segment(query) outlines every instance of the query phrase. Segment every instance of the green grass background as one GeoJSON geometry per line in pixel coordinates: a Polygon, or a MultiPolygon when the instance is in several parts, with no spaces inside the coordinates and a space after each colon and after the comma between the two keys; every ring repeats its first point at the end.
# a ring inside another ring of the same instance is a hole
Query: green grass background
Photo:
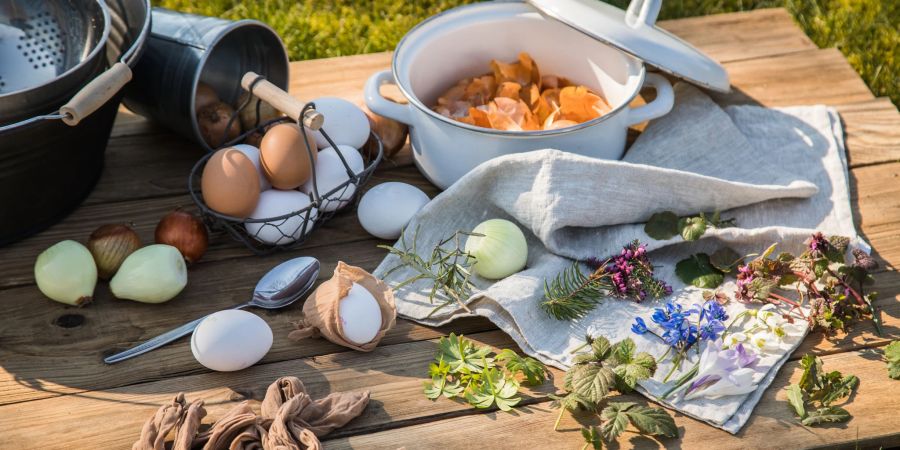
{"type": "MultiPolygon", "coordinates": [[[[155,5],[201,14],[231,19],[252,18],[268,23],[282,36],[292,60],[308,59],[383,51],[392,49],[409,28],[425,18],[446,9],[476,0],[303,0],[152,0],[155,5]]],[[[664,0],[659,19],[667,19],[775,7],[785,7],[809,37],[820,47],[838,47],[876,95],[890,97],[895,105],[900,105],[900,0],[664,0]]],[[[623,8],[627,6],[628,0],[604,0],[623,8]]]]}

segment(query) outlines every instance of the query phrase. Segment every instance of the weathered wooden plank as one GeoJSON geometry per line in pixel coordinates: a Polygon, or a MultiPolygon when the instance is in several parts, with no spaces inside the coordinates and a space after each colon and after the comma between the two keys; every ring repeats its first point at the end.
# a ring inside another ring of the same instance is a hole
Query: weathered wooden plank
{"type": "MultiPolygon", "coordinates": [[[[4,319],[0,324],[0,405],[87,390],[97,390],[150,381],[179,374],[208,372],[194,360],[185,339],[157,350],[150,354],[109,366],[102,362],[103,357],[134,345],[193,319],[246,301],[256,281],[270,268],[292,255],[274,255],[260,258],[246,258],[237,263],[229,260],[191,268],[189,285],[177,298],[158,306],[113,299],[105,284],[98,287],[94,303],[84,308],[72,308],[47,300],[32,286],[4,291],[4,319]]],[[[278,311],[252,310],[268,322],[275,337],[273,346],[263,362],[280,361],[340,351],[341,347],[319,338],[297,343],[286,338],[300,314],[302,302],[278,311]]],[[[380,261],[385,251],[375,248],[376,240],[315,248],[303,254],[319,258],[322,263],[319,281],[330,278],[338,258],[371,271],[380,261]]],[[[402,320],[387,335],[384,344],[430,339],[454,331],[468,333],[496,328],[486,319],[467,319],[448,327],[433,329],[402,320]]]]}
{"type": "Polygon", "coordinates": [[[730,94],[710,93],[719,103],[729,104],[743,103],[758,104],[766,107],[816,104],[835,105],[874,100],[874,96],[868,89],[863,81],[837,49],[826,49],[802,51],[792,54],[734,62],[726,65],[730,76],[733,90],[730,94]]]}
{"type": "MultiPolygon", "coordinates": [[[[885,365],[874,351],[844,353],[822,357],[827,369],[856,374],[861,380],[858,392],[844,407],[854,416],[849,423],[814,427],[799,427],[787,404],[785,387],[798,381],[801,373],[797,362],[788,363],[764,395],[747,425],[739,434],[733,435],[677,413],[673,414],[679,429],[679,438],[657,440],[626,432],[618,441],[619,448],[752,448],[757,449],[865,447],[888,447],[899,443],[896,412],[900,406],[900,396],[894,395],[895,387],[887,377],[885,365]]],[[[462,448],[580,448],[584,443],[580,433],[581,424],[565,413],[558,432],[551,431],[559,411],[549,407],[549,401],[527,407],[515,415],[502,413],[473,414],[370,434],[327,440],[325,447],[329,449],[462,448]]],[[[646,405],[646,399],[632,395],[612,397],[611,401],[634,401],[646,405]]]]}
{"type": "Polygon", "coordinates": [[[728,62],[784,54],[816,48],[815,44],[796,26],[791,15],[785,9],[779,8],[740,12],[669,20],[660,22],[661,27],[687,41],[717,61],[728,62]]]}
{"type": "Polygon", "coordinates": [[[857,167],[888,162],[900,162],[900,114],[889,98],[882,97],[874,100],[837,106],[842,119],[845,129],[850,167],[857,167]]]}
{"type": "MultiPolygon", "coordinates": [[[[416,439],[421,431],[430,436],[426,439],[445,439],[448,430],[461,420],[467,425],[441,448],[465,448],[464,442],[478,435],[480,448],[504,447],[498,439],[515,444],[512,432],[504,425],[486,438],[479,429],[480,425],[498,420],[511,427],[529,423],[536,439],[578,439],[570,432],[574,426],[570,418],[562,424],[563,433],[550,432],[556,411],[549,411],[546,394],[560,389],[561,373],[555,370],[552,382],[526,393],[525,403],[538,403],[514,415],[494,412],[483,414],[463,404],[443,399],[432,403],[421,394],[423,376],[434,351],[434,343],[425,341],[379,347],[371,354],[349,352],[255,366],[247,370],[231,374],[188,375],[103,391],[96,391],[0,407],[0,446],[59,448],[63,445],[85,448],[121,448],[134,440],[142,423],[161,404],[182,390],[191,398],[202,398],[206,403],[211,421],[239,401],[250,399],[256,407],[268,384],[278,376],[295,375],[304,381],[314,397],[333,391],[370,389],[373,401],[364,414],[333,436],[339,438],[328,445],[341,446],[348,443],[363,448],[382,445],[435,448],[436,441],[395,441],[399,439],[416,439]],[[59,417],[78,417],[58,424],[54,431],[67,437],[61,442],[49,433],[38,433],[46,422],[59,417]],[[339,437],[407,426],[411,427],[344,439],[339,437]],[[526,418],[540,412],[540,422],[530,423],[526,418]],[[443,431],[440,437],[424,431],[432,428],[443,431]]],[[[827,368],[856,374],[861,378],[863,387],[849,408],[859,422],[878,423],[890,416],[896,396],[881,409],[875,407],[891,390],[886,378],[885,365],[866,354],[852,352],[824,356],[827,368]]],[[[744,437],[755,434],[754,427],[766,426],[768,435],[773,434],[771,420],[783,427],[776,436],[797,434],[781,393],[797,364],[790,362],[767,394],[744,437]]],[[[707,425],[677,415],[685,443],[701,442],[693,439],[714,437],[730,447],[735,447],[734,438],[707,425]]],[[[501,331],[469,335],[478,342],[501,347],[512,347],[513,343],[501,331]]],[[[891,432],[889,424],[860,428],[860,438],[866,440],[891,432]]],[[[821,439],[835,439],[826,429],[813,431],[821,439]]],[[[644,401],[634,395],[611,399],[644,401]]]]}

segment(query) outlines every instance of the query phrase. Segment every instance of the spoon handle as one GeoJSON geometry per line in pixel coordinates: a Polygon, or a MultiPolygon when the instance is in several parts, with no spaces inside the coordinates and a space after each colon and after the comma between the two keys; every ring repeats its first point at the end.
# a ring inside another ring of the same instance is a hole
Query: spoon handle
{"type": "MultiPolygon", "coordinates": [[[[164,333],[157,336],[125,351],[104,358],[105,364],[114,364],[126,360],[153,350],[189,334],[195,329],[206,316],[200,318],[164,333]]],[[[250,305],[246,302],[231,309],[242,309],[250,305]]]]}

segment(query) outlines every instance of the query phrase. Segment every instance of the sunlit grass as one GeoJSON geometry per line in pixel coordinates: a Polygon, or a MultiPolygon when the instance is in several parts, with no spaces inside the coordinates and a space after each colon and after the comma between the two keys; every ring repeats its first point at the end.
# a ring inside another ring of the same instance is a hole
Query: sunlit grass
{"type": "MultiPolygon", "coordinates": [[[[229,19],[252,18],[266,22],[281,35],[293,60],[339,56],[390,50],[409,28],[428,16],[460,4],[471,3],[476,0],[251,0],[247,1],[229,0],[154,0],[154,4],[195,13],[224,17],[229,19]]],[[[787,9],[810,38],[820,47],[838,47],[877,96],[889,96],[895,104],[900,104],[900,0],[665,0],[660,15],[661,19],[685,17],[779,6],[787,9]]],[[[621,8],[628,4],[627,0],[608,0],[621,8]]]]}

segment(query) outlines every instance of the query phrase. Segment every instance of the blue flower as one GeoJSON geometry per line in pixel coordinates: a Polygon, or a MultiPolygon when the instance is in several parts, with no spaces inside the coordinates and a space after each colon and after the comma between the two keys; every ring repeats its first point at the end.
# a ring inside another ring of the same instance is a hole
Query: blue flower
{"type": "Polygon", "coordinates": [[[728,315],[724,308],[715,300],[710,300],[704,303],[700,317],[702,322],[703,319],[710,320],[724,321],[728,319],[728,315]]]}
{"type": "Polygon", "coordinates": [[[646,324],[642,318],[637,317],[634,324],[632,325],[631,329],[634,333],[639,334],[645,334],[648,330],[646,324]]]}
{"type": "Polygon", "coordinates": [[[700,333],[700,338],[712,341],[716,340],[719,336],[725,329],[724,325],[721,321],[717,320],[710,320],[701,326],[700,333]]]}

